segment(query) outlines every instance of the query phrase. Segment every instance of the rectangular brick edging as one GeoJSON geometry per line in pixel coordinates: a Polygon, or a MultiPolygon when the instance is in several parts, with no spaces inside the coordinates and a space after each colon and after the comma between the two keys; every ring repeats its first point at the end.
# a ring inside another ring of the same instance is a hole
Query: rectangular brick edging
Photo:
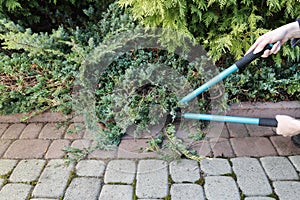
{"type": "Polygon", "coordinates": [[[230,106],[230,110],[227,113],[227,115],[241,115],[252,117],[275,117],[275,115],[288,115],[295,118],[300,118],[300,102],[298,101],[283,101],[281,102],[274,103],[270,102],[264,102],[266,103],[257,102],[247,102],[237,103],[230,106]]]}
{"type": "MultiPolygon", "coordinates": [[[[283,101],[278,103],[267,102],[263,103],[259,102],[248,102],[236,103],[231,105],[229,110],[225,115],[232,115],[254,117],[274,117],[278,114],[292,116],[290,117],[300,118],[300,101],[283,101]]],[[[83,122],[83,119],[80,117],[75,117],[73,120],[71,115],[65,115],[60,112],[51,112],[49,111],[33,117],[26,121],[27,123],[42,122],[40,123],[47,122],[64,122],[71,119],[71,122],[83,122]]],[[[25,114],[10,114],[12,115],[0,116],[0,123],[17,123],[21,121],[25,114]]]]}
{"type": "MultiPolygon", "coordinates": [[[[18,147],[28,146],[24,143],[31,144],[30,147],[35,147],[36,152],[28,155],[31,158],[42,158],[63,157],[62,152],[54,152],[50,151],[59,147],[78,142],[83,136],[76,138],[69,138],[70,136],[66,135],[65,130],[61,133],[56,133],[53,129],[51,123],[59,123],[71,120],[70,122],[83,122],[82,118],[78,117],[71,119],[71,115],[64,115],[59,112],[46,112],[32,118],[26,122],[28,127],[24,128],[20,121],[23,117],[23,114],[16,114],[4,116],[0,116],[0,124],[5,131],[9,127],[20,126],[20,130],[15,133],[7,131],[5,135],[0,135],[3,139],[0,142],[3,146],[0,150],[0,155],[5,155],[8,159],[15,156],[9,155],[10,151],[5,152],[9,146],[14,147],[18,147]],[[35,126],[39,131],[32,136],[24,133],[31,130],[29,126],[35,123],[40,123],[35,126]],[[39,133],[48,129],[53,132],[52,137],[50,133],[45,134],[39,133]]],[[[289,138],[284,138],[280,136],[276,136],[272,131],[261,127],[255,127],[236,124],[229,124],[228,129],[229,133],[225,134],[217,145],[213,146],[212,151],[214,156],[236,157],[243,156],[265,156],[266,152],[270,155],[291,155],[298,154],[300,150],[293,147],[289,138]],[[257,144],[262,144],[261,140],[267,140],[270,145],[269,151],[261,149],[254,155],[242,148],[239,149],[237,145],[241,143],[240,139],[246,144],[253,144],[254,138],[257,144]],[[253,132],[253,134],[241,135],[244,132],[253,132]],[[237,136],[233,133],[238,132],[237,136]]],[[[294,117],[300,118],[300,102],[293,101],[291,102],[265,103],[254,103],[246,102],[232,105],[226,115],[232,115],[254,117],[274,117],[278,114],[285,114],[294,117]]],[[[117,151],[110,152],[98,151],[93,154],[94,158],[110,157],[127,158],[131,157],[135,158],[152,157],[156,157],[156,154],[137,154],[141,146],[145,148],[146,144],[145,140],[131,141],[123,140],[117,151]],[[128,147],[135,147],[135,149],[128,149],[128,147]],[[134,142],[129,145],[128,142],[134,142]]],[[[24,149],[18,152],[15,158],[25,158],[24,149]]]]}
{"type": "MultiPolygon", "coordinates": [[[[67,116],[59,112],[52,112],[48,111],[33,117],[26,121],[24,122],[27,123],[36,123],[41,122],[39,123],[50,122],[56,123],[59,122],[63,122],[67,121],[70,117],[71,116],[67,116]]],[[[22,121],[22,120],[26,115],[26,114],[19,113],[17,114],[13,114],[2,116],[0,116],[0,123],[18,123],[22,121]]]]}

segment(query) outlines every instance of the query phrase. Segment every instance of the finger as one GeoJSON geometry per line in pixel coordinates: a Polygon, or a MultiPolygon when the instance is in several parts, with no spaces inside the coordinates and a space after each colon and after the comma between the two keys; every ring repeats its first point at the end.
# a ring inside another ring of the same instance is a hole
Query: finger
{"type": "Polygon", "coordinates": [[[254,50],[257,46],[258,45],[253,44],[248,50],[245,54],[245,55],[248,54],[254,50]]]}
{"type": "Polygon", "coordinates": [[[251,46],[246,53],[247,54],[251,52],[255,49],[256,49],[258,45],[261,41],[261,40],[259,37],[253,45],[251,45],[251,46]]]}
{"type": "Polygon", "coordinates": [[[277,41],[273,46],[271,50],[266,50],[262,56],[264,58],[265,58],[271,55],[271,54],[275,54],[280,50],[281,46],[280,44],[282,43],[279,41],[277,41]]]}
{"type": "Polygon", "coordinates": [[[262,56],[261,57],[265,58],[272,54],[271,51],[272,50],[265,50],[262,56]]]}
{"type": "Polygon", "coordinates": [[[262,41],[262,42],[258,44],[258,45],[253,52],[253,54],[256,54],[262,51],[269,42],[267,41],[262,41]]]}
{"type": "Polygon", "coordinates": [[[276,54],[277,54],[281,48],[281,46],[282,46],[280,41],[278,41],[274,46],[274,51],[271,53],[276,54]]]}
{"type": "Polygon", "coordinates": [[[276,49],[273,53],[273,54],[277,54],[280,50],[282,48],[278,47],[278,49],[276,49]]]}
{"type": "Polygon", "coordinates": [[[263,43],[263,39],[264,40],[262,36],[258,37],[257,39],[251,46],[246,53],[247,54],[255,50],[262,41],[263,43]]]}

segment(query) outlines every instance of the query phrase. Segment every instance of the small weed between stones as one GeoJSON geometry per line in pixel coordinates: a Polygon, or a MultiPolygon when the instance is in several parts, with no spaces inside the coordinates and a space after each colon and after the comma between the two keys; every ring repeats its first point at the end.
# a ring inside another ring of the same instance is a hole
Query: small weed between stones
{"type": "Polygon", "coordinates": [[[231,177],[236,181],[237,181],[237,177],[235,173],[227,173],[229,174],[225,174],[222,176],[227,176],[231,177]]]}
{"type": "Polygon", "coordinates": [[[271,194],[266,196],[272,198],[273,198],[277,200],[279,200],[279,197],[274,193],[271,194]]]}
{"type": "Polygon", "coordinates": [[[71,170],[70,175],[67,182],[67,188],[69,186],[71,182],[74,178],[78,177],[78,176],[75,171],[76,170],[71,170]]]}
{"type": "Polygon", "coordinates": [[[120,182],[111,182],[107,183],[107,185],[128,185],[128,184],[120,182]]]}
{"type": "Polygon", "coordinates": [[[9,176],[11,175],[12,171],[10,171],[10,172],[4,175],[0,175],[0,178],[4,180],[3,181],[2,186],[7,185],[5,184],[9,183],[9,176]]]}
{"type": "Polygon", "coordinates": [[[244,195],[240,190],[240,196],[241,200],[244,200],[246,196],[245,197],[245,193],[244,195]]]}
{"type": "Polygon", "coordinates": [[[31,182],[30,180],[29,185],[36,186],[36,184],[39,182],[36,180],[32,181],[31,182]]]}
{"type": "Polygon", "coordinates": [[[26,200],[30,200],[32,198],[32,194],[29,194],[26,199],[26,200]]]}
{"type": "Polygon", "coordinates": [[[205,180],[204,176],[201,176],[200,179],[195,182],[195,184],[199,184],[198,185],[204,186],[205,182],[205,180]]]}
{"type": "MultiPolygon", "coordinates": [[[[172,180],[172,178],[170,174],[169,173],[168,180],[168,189],[170,193],[171,189],[172,184],[176,183],[172,180]]],[[[162,199],[164,200],[171,200],[171,196],[169,193],[167,196],[162,199]]]]}
{"type": "Polygon", "coordinates": [[[136,191],[136,185],[137,179],[134,179],[132,184],[131,184],[133,188],[133,200],[137,200],[136,191]]]}
{"type": "Polygon", "coordinates": [[[172,179],[171,175],[169,175],[168,178],[168,184],[171,185],[174,183],[175,183],[172,179]]]}

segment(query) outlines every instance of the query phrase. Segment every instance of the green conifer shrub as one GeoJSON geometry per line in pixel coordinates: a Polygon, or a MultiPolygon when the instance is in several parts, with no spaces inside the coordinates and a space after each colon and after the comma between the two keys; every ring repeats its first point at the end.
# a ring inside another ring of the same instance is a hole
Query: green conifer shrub
{"type": "MultiPolygon", "coordinates": [[[[300,16],[300,2],[293,0],[270,0],[266,1],[254,0],[166,0],[149,0],[145,1],[135,0],[118,0],[119,5],[128,9],[136,20],[140,21],[145,27],[160,27],[168,29],[173,29],[184,33],[206,48],[210,56],[216,61],[223,57],[230,55],[235,59],[241,58],[253,42],[262,34],[283,24],[293,21],[300,16]]],[[[299,60],[299,49],[295,50],[284,47],[282,52],[276,56],[276,63],[280,65],[282,57],[293,61],[299,60]]],[[[168,38],[173,36],[165,36],[168,38]]]]}

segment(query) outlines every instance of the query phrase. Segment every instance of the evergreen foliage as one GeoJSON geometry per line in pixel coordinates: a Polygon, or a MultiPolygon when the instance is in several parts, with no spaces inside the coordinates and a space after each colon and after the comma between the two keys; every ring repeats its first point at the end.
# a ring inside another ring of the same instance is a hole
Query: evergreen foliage
{"type": "MultiPolygon", "coordinates": [[[[245,52],[258,37],[269,30],[289,22],[293,21],[299,16],[300,10],[300,5],[299,1],[289,0],[271,0],[267,1],[253,0],[243,0],[241,1],[233,0],[149,0],[143,1],[137,0],[118,0],[119,5],[128,9],[132,13],[133,17],[142,23],[145,27],[159,27],[177,30],[193,38],[207,49],[209,54],[215,61],[219,60],[222,56],[230,54],[236,59],[241,58],[245,52]]],[[[282,58],[289,59],[292,61],[299,60],[299,49],[295,50],[284,47],[282,52],[276,56],[276,63],[280,64],[282,58]]]]}
{"type": "MultiPolygon", "coordinates": [[[[119,0],[117,4],[106,6],[111,1],[93,0],[79,2],[75,0],[55,1],[0,0],[0,80],[0,114],[21,113],[29,113],[29,117],[49,109],[70,113],[74,104],[71,93],[76,89],[75,80],[79,81],[80,86],[91,84],[81,77],[88,73],[99,82],[92,82],[92,93],[84,93],[79,106],[85,108],[89,107],[87,99],[92,97],[95,101],[96,116],[85,115],[92,123],[86,125],[89,130],[93,130],[98,147],[106,148],[119,143],[127,128],[134,125],[138,131],[147,129],[148,125],[155,124],[157,119],[149,117],[152,107],[160,104],[164,113],[169,113],[174,117],[174,107],[178,107],[176,95],[163,84],[151,84],[146,87],[142,85],[139,94],[127,84],[136,79],[147,80],[152,76],[151,66],[157,64],[166,66],[184,76],[194,89],[207,80],[208,72],[195,66],[184,58],[167,51],[153,48],[141,49],[126,52],[115,58],[104,72],[100,74],[82,63],[88,61],[92,62],[91,55],[95,54],[95,62],[99,62],[99,56],[111,53],[124,44],[121,41],[141,37],[133,31],[139,26],[137,20],[147,27],[163,27],[166,31],[162,43],[173,45],[173,49],[188,38],[205,46],[220,68],[226,67],[239,57],[259,35],[279,25],[293,20],[299,12],[299,3],[291,0],[250,1],[200,0],[149,0],[145,1],[129,0],[119,0]],[[129,91],[129,93],[113,93],[116,88],[129,91]],[[95,126],[100,123],[106,128],[98,132],[95,126]],[[127,105],[117,104],[123,99],[129,100],[127,105]],[[147,72],[139,66],[150,65],[147,72]],[[42,9],[43,13],[33,11],[37,7],[42,9]],[[131,14],[118,5],[129,8],[131,14]],[[140,74],[133,73],[139,67],[140,74]],[[178,30],[178,35],[169,30],[178,30]],[[46,26],[41,26],[45,18],[46,26]],[[105,8],[106,12],[100,12],[105,8]]],[[[290,62],[299,59],[299,48],[293,49],[285,47],[280,55],[275,57],[277,63],[281,63],[280,67],[274,65],[271,59],[256,63],[259,68],[253,66],[248,68],[242,73],[228,77],[225,81],[225,87],[230,101],[266,101],[299,100],[300,82],[299,63],[290,62]]],[[[176,139],[173,126],[166,126],[167,139],[162,134],[149,141],[149,150],[157,150],[160,146],[178,153],[172,157],[184,156],[194,159],[200,159],[180,141],[176,139]],[[170,142],[161,144],[165,138],[170,142]]],[[[206,93],[198,99],[199,111],[205,113],[209,108],[209,99],[206,93]]],[[[200,132],[190,136],[195,140],[202,139],[204,135],[200,132]]],[[[73,148],[65,151],[78,153],[73,148]]]]}
{"type": "Polygon", "coordinates": [[[85,1],[75,0],[29,0],[0,0],[0,18],[6,18],[22,26],[30,28],[35,32],[51,32],[52,29],[56,29],[62,25],[66,28],[69,27],[75,28],[77,26],[86,26],[90,22],[96,23],[100,19],[102,14],[107,8],[114,0],[89,0],[85,1]],[[86,15],[86,13],[91,13],[93,10],[93,16],[91,17],[86,15]]]}
{"type": "MultiPolygon", "coordinates": [[[[74,29],[67,29],[62,26],[56,29],[53,29],[51,33],[43,32],[35,33],[29,28],[25,28],[9,20],[5,19],[0,19],[0,53],[1,57],[0,68],[0,90],[2,94],[0,101],[0,106],[1,114],[36,111],[41,111],[49,109],[53,109],[60,110],[67,114],[71,109],[71,92],[74,80],[84,59],[107,35],[117,33],[118,30],[135,27],[135,25],[131,17],[113,3],[102,16],[96,24],[91,23],[88,27],[78,27],[74,29]]],[[[90,11],[88,15],[93,16],[94,11],[90,11]]]]}

